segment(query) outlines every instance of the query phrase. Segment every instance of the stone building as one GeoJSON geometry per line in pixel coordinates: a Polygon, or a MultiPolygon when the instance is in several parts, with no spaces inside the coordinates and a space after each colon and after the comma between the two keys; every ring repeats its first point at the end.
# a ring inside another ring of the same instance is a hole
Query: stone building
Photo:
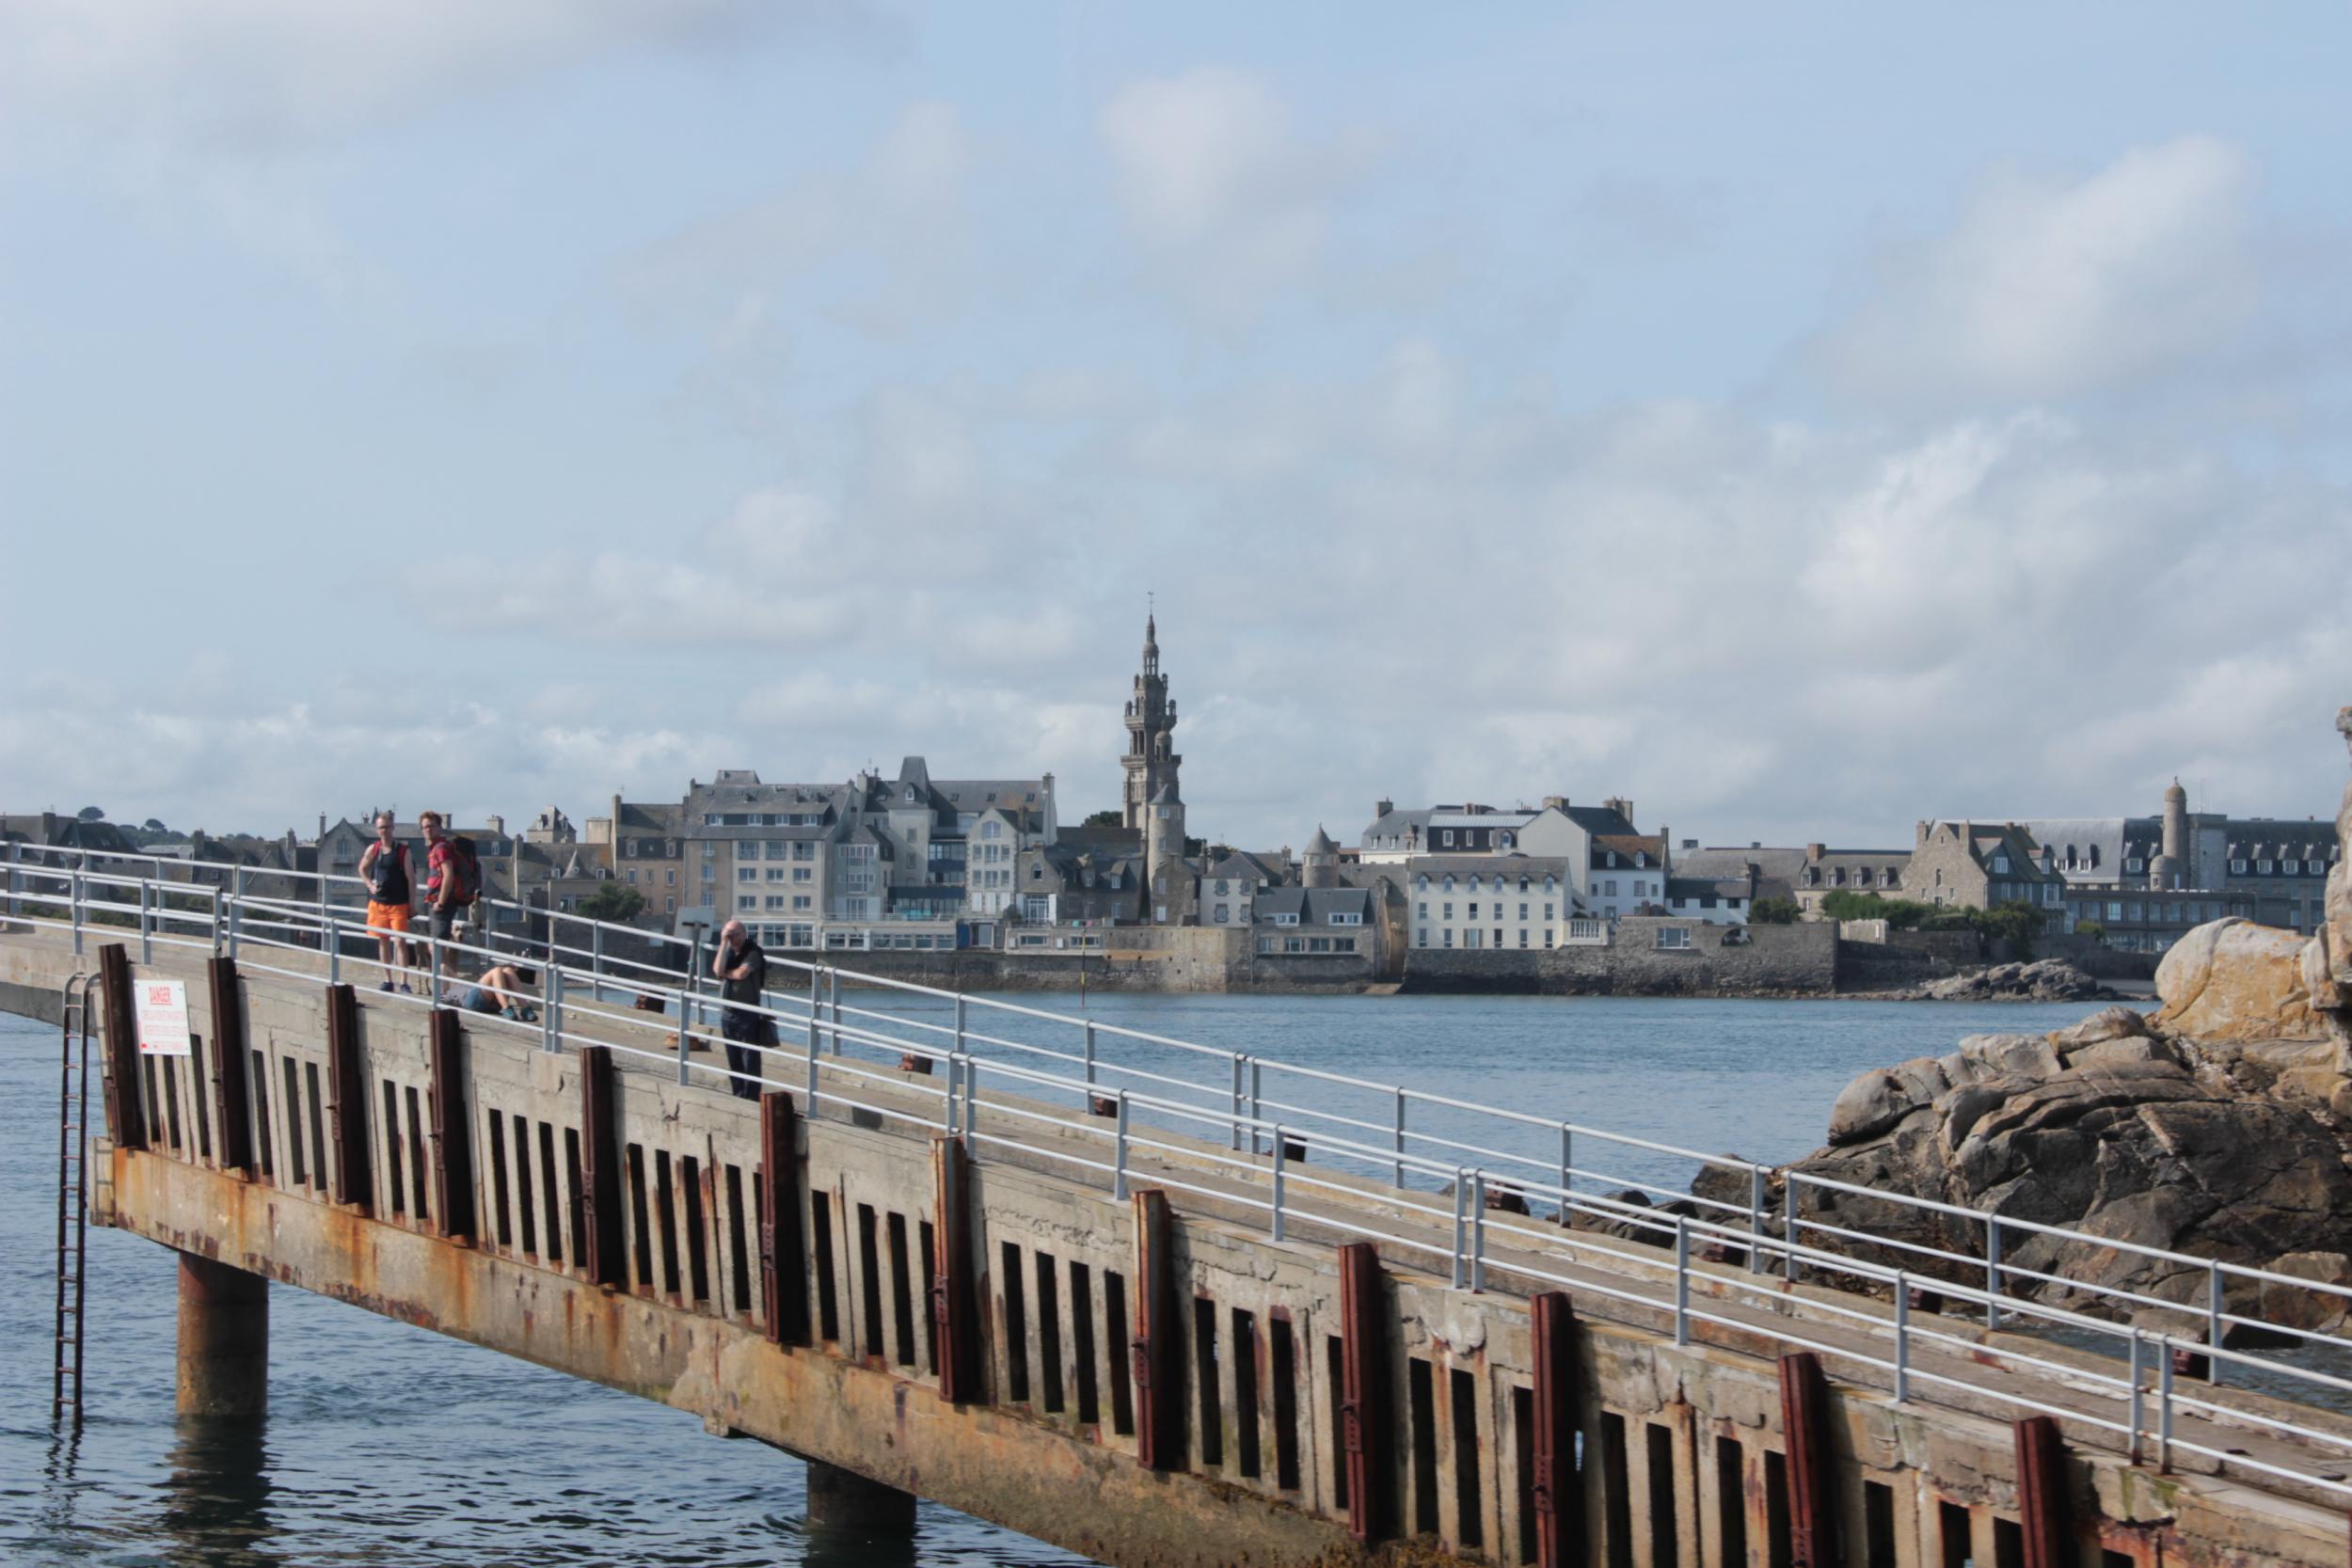
{"type": "Polygon", "coordinates": [[[1171,770],[1151,800],[1145,831],[1146,870],[1151,924],[1165,926],[1193,925],[1196,917],[1198,871],[1185,853],[1185,811],[1171,770]]]}
{"type": "Polygon", "coordinates": [[[1410,943],[1416,949],[1449,950],[1545,949],[1568,940],[1570,922],[1579,918],[1601,924],[1574,902],[1574,863],[1565,857],[1515,855],[1420,856],[1402,871],[1410,943]]]}
{"type": "Polygon", "coordinates": [[[1947,908],[1987,910],[2011,903],[2028,903],[2046,911],[2048,923],[2055,927],[2062,919],[2062,882],[2055,871],[2044,867],[2042,850],[2027,829],[2012,822],[1987,823],[1965,820],[1917,823],[1915,845],[1905,870],[1904,897],[1947,908]]]}
{"type": "Polygon", "coordinates": [[[645,897],[642,922],[665,930],[674,925],[682,902],[691,902],[691,886],[682,883],[681,872],[686,863],[681,826],[683,804],[628,802],[617,794],[612,797],[610,816],[586,819],[581,841],[603,846],[617,879],[645,897]]]}

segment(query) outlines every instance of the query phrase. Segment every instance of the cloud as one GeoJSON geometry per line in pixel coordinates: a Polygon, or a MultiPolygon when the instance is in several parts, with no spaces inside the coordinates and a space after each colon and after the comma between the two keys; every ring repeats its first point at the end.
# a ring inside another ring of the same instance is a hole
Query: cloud
{"type": "Polygon", "coordinates": [[[501,86],[534,71],[631,47],[707,44],[740,36],[782,14],[806,29],[843,31],[863,25],[863,8],[840,0],[785,8],[734,0],[368,0],[317,6],[302,0],[120,0],[94,7],[72,0],[16,0],[0,10],[0,102],[61,116],[97,134],[178,142],[215,151],[271,151],[336,135],[461,94],[501,86]]]}
{"type": "Polygon", "coordinates": [[[1886,256],[1869,297],[1815,345],[1816,358],[1838,390],[1857,399],[1889,399],[1907,404],[2058,399],[2166,373],[2222,350],[2253,315],[2261,293],[2249,210],[2254,170],[2240,150],[2208,136],[2190,136],[2129,151],[2095,174],[2070,182],[2004,167],[1986,176],[1949,231],[1886,256]]]}
{"type": "Polygon", "coordinates": [[[1248,321],[1279,292],[1310,273],[1324,246],[1330,225],[1329,198],[1360,160],[1360,150],[1306,141],[1294,130],[1288,106],[1265,80],[1230,68],[1201,68],[1177,76],[1138,80],[1120,88],[1102,110],[1099,132],[1112,166],[1113,191],[1134,238],[1143,246],[1163,281],[1201,312],[1230,325],[1248,321]]]}

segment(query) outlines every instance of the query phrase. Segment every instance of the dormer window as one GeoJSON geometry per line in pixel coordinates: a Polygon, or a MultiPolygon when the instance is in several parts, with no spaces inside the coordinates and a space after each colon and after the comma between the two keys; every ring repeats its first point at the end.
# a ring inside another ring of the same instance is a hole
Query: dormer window
{"type": "Polygon", "coordinates": [[[1605,864],[1608,868],[1615,868],[1618,863],[1616,853],[1613,850],[1606,852],[1605,864]]]}
{"type": "Polygon", "coordinates": [[[1645,852],[1636,852],[1634,858],[1634,864],[1637,868],[1645,867],[1648,863],[1645,852]]]}
{"type": "Polygon", "coordinates": [[[1442,830],[1442,844],[1447,847],[1453,847],[1455,843],[1455,831],[1451,829],[1442,830]]]}
{"type": "Polygon", "coordinates": [[[2289,876],[2296,876],[2301,874],[2301,863],[2296,860],[2285,860],[2280,863],[2281,874],[2289,876]]]}
{"type": "Polygon", "coordinates": [[[1507,849],[1513,846],[1513,834],[1507,831],[1498,832],[1496,840],[1498,847],[1507,849]]]}
{"type": "MultiPolygon", "coordinates": [[[[2009,857],[2005,854],[1997,854],[1993,858],[1992,870],[1997,874],[2008,874],[2010,869],[2009,857]]],[[[2134,862],[2132,869],[2137,869],[2137,863],[2134,862]]]]}
{"type": "Polygon", "coordinates": [[[1444,892],[1450,894],[1456,890],[1456,879],[1449,873],[1443,879],[1442,888],[1444,892]]]}
{"type": "Polygon", "coordinates": [[[1418,890],[1424,893],[1429,890],[1431,883],[1430,878],[1424,873],[1418,878],[1418,890]]]}
{"type": "MultiPolygon", "coordinates": [[[[2142,871],[2145,867],[2142,858],[2138,856],[2131,856],[2126,859],[2126,871],[2135,873],[2142,871]]],[[[1995,869],[2005,869],[2003,866],[1995,869]]]]}
{"type": "Polygon", "coordinates": [[[2268,859],[2262,859],[2257,862],[2257,870],[2259,874],[2267,875],[2272,873],[2274,863],[2268,859]]]}
{"type": "Polygon", "coordinates": [[[2248,868],[2248,861],[2243,858],[2232,858],[2229,863],[2231,873],[2236,875],[2245,875],[2248,868]]]}

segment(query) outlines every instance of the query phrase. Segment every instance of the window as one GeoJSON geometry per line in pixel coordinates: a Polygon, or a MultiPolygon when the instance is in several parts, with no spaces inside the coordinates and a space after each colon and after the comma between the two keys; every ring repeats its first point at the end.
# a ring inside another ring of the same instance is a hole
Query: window
{"type": "Polygon", "coordinates": [[[1555,905],[1548,902],[1543,905],[1543,920],[1548,923],[1554,919],[1555,905]]]}
{"type": "Polygon", "coordinates": [[[2296,860],[2283,860],[2280,863],[2280,870],[2283,875],[2294,876],[2301,874],[2301,863],[2296,860]]]}
{"type": "Polygon", "coordinates": [[[1479,917],[1479,904],[1471,901],[1467,907],[1467,919],[1476,921],[1479,917]]]}
{"type": "MultiPolygon", "coordinates": [[[[2144,868],[2144,863],[2141,857],[2132,856],[2126,859],[2125,866],[2128,872],[2141,872],[2144,868]]],[[[1996,863],[1996,869],[2006,869],[2005,863],[1996,863]]]]}
{"type": "Polygon", "coordinates": [[[1450,949],[1454,947],[1454,929],[1449,926],[1443,929],[1443,947],[1450,949]]]}
{"type": "Polygon", "coordinates": [[[1455,889],[1456,884],[1454,877],[1448,873],[1442,881],[1443,891],[1451,895],[1455,889]]]}
{"type": "Polygon", "coordinates": [[[1617,884],[1614,879],[1608,879],[1604,885],[1604,895],[1613,897],[1616,895],[1618,891],[1617,884]]]}
{"type": "Polygon", "coordinates": [[[1615,851],[1606,851],[1605,863],[1608,868],[1614,868],[1617,864],[1617,859],[1615,851]]]}
{"type": "Polygon", "coordinates": [[[1329,916],[1327,923],[1332,926],[1361,926],[1363,922],[1361,912],[1335,912],[1329,916]]]}
{"type": "Polygon", "coordinates": [[[1449,902],[1442,905],[1442,919],[1450,921],[1454,918],[1454,905],[1449,902]]]}
{"type": "Polygon", "coordinates": [[[1688,949],[1691,945],[1691,930],[1687,927],[1665,927],[1658,928],[1656,944],[1659,949],[1688,949]]]}
{"type": "Polygon", "coordinates": [[[739,897],[739,910],[751,911],[758,908],[759,900],[757,895],[743,895],[739,897]]]}
{"type": "Polygon", "coordinates": [[[807,895],[794,895],[792,899],[790,907],[793,911],[805,911],[811,909],[811,896],[807,895]]]}
{"type": "Polygon", "coordinates": [[[1426,901],[1420,901],[1416,907],[1416,918],[1424,921],[1428,918],[1427,912],[1428,905],[1426,901]]]}
{"type": "Polygon", "coordinates": [[[2248,868],[2248,862],[2242,858],[2233,858],[2229,863],[2231,874],[2244,875],[2248,868]]]}
{"type": "Polygon", "coordinates": [[[993,818],[981,824],[980,837],[985,841],[993,841],[1002,838],[1002,822],[993,818]]]}
{"type": "Polygon", "coordinates": [[[779,866],[767,868],[765,875],[766,880],[780,882],[786,880],[786,868],[779,866]]]}
{"type": "Polygon", "coordinates": [[[628,869],[626,875],[628,883],[631,885],[635,884],[637,880],[637,871],[632,867],[628,869]]]}
{"type": "Polygon", "coordinates": [[[1550,875],[1547,875],[1543,880],[1543,891],[1548,896],[1555,892],[1555,879],[1550,875]]]}
{"type": "Polygon", "coordinates": [[[1299,923],[1299,916],[1295,912],[1284,911],[1275,913],[1272,917],[1272,923],[1279,927],[1296,927],[1299,923]]]}
{"type": "Polygon", "coordinates": [[[1522,901],[1518,907],[1518,919],[1522,922],[1528,921],[1530,906],[1522,901]]]}
{"type": "Polygon", "coordinates": [[[1455,832],[1451,829],[1442,830],[1442,842],[1445,847],[1452,847],[1455,845],[1455,832]]]}
{"type": "Polygon", "coordinates": [[[1418,878],[1417,884],[1418,891],[1424,893],[1428,890],[1431,884],[1430,878],[1424,873],[1418,878]]]}
{"type": "Polygon", "coordinates": [[[1417,929],[1417,946],[1423,948],[1427,948],[1429,944],[1429,933],[1427,927],[1423,927],[1417,929]]]}
{"type": "MultiPolygon", "coordinates": [[[[1993,858],[1992,870],[1998,874],[2007,874],[2010,869],[2009,857],[2005,854],[1997,854],[1993,858]]],[[[2128,868],[2136,870],[2139,868],[2139,863],[2135,859],[2128,868]]]]}
{"type": "Polygon", "coordinates": [[[1555,930],[1549,927],[1546,927],[1543,932],[1543,946],[1547,949],[1554,948],[1555,943],[1555,930]]]}
{"type": "Polygon", "coordinates": [[[1518,932],[1518,946],[1522,949],[1529,947],[1529,933],[1523,927],[1518,932]]]}
{"type": "Polygon", "coordinates": [[[2265,875],[2272,874],[2273,869],[2273,862],[2267,858],[2257,861],[2257,873],[2265,875]]]}
{"type": "Polygon", "coordinates": [[[666,886],[675,887],[676,872],[675,868],[667,870],[666,886]]]}
{"type": "Polygon", "coordinates": [[[756,882],[759,879],[759,872],[757,868],[753,866],[741,866],[738,868],[738,882],[756,882]]]}
{"type": "Polygon", "coordinates": [[[1474,894],[1481,891],[1482,883],[1481,878],[1477,875],[1473,874],[1470,879],[1468,891],[1474,894]]]}
{"type": "Polygon", "coordinates": [[[1214,905],[1213,919],[1216,924],[1224,924],[1229,922],[1229,906],[1222,904],[1214,905]]]}

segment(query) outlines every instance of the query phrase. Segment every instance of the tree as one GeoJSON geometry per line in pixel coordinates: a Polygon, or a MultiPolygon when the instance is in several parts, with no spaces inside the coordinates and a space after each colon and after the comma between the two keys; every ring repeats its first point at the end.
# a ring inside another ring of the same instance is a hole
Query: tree
{"type": "Polygon", "coordinates": [[[169,831],[160,819],[151,816],[142,823],[143,829],[151,832],[163,833],[169,831]]]}
{"type": "Polygon", "coordinates": [[[1828,894],[1822,898],[1820,908],[1825,916],[1838,921],[1886,920],[1893,928],[1914,929],[1935,914],[1935,906],[1914,900],[1889,899],[1878,894],[1841,889],[1828,894]]]}
{"type": "Polygon", "coordinates": [[[86,806],[77,813],[77,819],[86,822],[92,822],[103,820],[105,816],[103,809],[96,806],[86,806]]]}
{"type": "Polygon", "coordinates": [[[1101,810],[1089,815],[1081,825],[1085,827],[1120,827],[1124,825],[1123,812],[1118,810],[1101,810]]]}
{"type": "Polygon", "coordinates": [[[1801,913],[1799,906],[1791,897],[1767,895],[1754,899],[1750,909],[1749,923],[1753,925],[1787,926],[1797,923],[1801,913]]]}
{"type": "Polygon", "coordinates": [[[2097,920],[2084,919],[2076,922],[2074,928],[2074,934],[2090,938],[2095,941],[2104,942],[2107,933],[2105,924],[2097,920]]]}
{"type": "Polygon", "coordinates": [[[645,908],[645,898],[636,888],[616,881],[608,881],[600,884],[578,905],[579,913],[592,919],[623,923],[633,921],[645,908]]]}
{"type": "Polygon", "coordinates": [[[2019,959],[2029,959],[2032,956],[2034,940],[2042,932],[2045,913],[2039,906],[2024,900],[2013,900],[1980,913],[1978,928],[1988,940],[2010,942],[2019,959]]]}

